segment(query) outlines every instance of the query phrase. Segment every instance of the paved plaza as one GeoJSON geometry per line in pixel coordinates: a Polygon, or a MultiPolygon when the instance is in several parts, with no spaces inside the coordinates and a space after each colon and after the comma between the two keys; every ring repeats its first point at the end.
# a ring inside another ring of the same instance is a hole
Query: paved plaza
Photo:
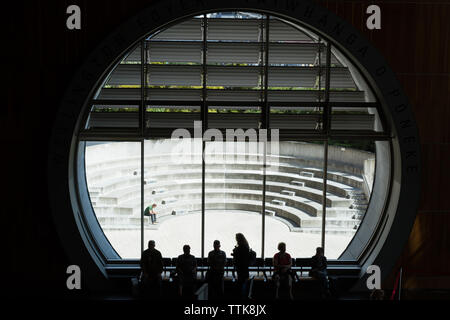
{"type": "MultiPolygon", "coordinates": [[[[261,238],[262,220],[260,215],[256,213],[235,210],[229,211],[210,210],[205,213],[205,252],[212,250],[212,244],[215,239],[221,240],[222,248],[229,256],[235,244],[234,235],[239,232],[243,233],[249,241],[250,247],[261,255],[261,238]]],[[[163,220],[156,226],[146,227],[144,233],[144,246],[151,239],[156,241],[157,248],[166,257],[175,257],[182,253],[182,246],[188,243],[191,247],[191,253],[198,257],[201,255],[201,212],[197,212],[178,216],[174,216],[163,220]]],[[[287,244],[287,251],[294,257],[309,257],[315,254],[315,248],[321,244],[321,235],[317,234],[298,232],[290,232],[288,226],[281,220],[273,217],[267,216],[265,220],[266,227],[265,256],[270,258],[277,250],[277,245],[281,240],[287,244]]],[[[105,230],[106,236],[121,257],[125,259],[130,258],[136,258],[140,256],[140,229],[105,230]]],[[[351,235],[342,235],[326,234],[326,256],[330,259],[336,259],[345,249],[352,237],[351,235]]]]}

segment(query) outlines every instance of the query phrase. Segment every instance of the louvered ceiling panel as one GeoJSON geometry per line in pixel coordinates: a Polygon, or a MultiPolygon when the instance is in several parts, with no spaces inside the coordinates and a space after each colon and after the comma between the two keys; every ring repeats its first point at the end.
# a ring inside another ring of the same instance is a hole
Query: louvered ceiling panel
{"type": "Polygon", "coordinates": [[[271,114],[270,126],[271,128],[286,129],[294,129],[313,130],[316,126],[317,122],[321,120],[321,115],[317,114],[317,115],[306,114],[300,115],[292,114],[288,115],[284,114],[271,114]]]}
{"type": "Polygon", "coordinates": [[[305,42],[309,42],[313,40],[300,30],[293,27],[281,21],[274,19],[270,19],[269,28],[269,41],[286,41],[305,42]]]}
{"type": "Polygon", "coordinates": [[[300,67],[270,67],[268,79],[269,87],[298,87],[313,88],[315,83],[316,78],[318,71],[316,68],[300,67]]]}
{"type": "Polygon", "coordinates": [[[260,68],[258,67],[227,67],[211,66],[207,68],[207,82],[208,86],[238,87],[257,87],[259,82],[260,68]]]}
{"type": "MultiPolygon", "coordinates": [[[[356,88],[356,86],[352,78],[351,74],[347,68],[331,68],[330,71],[330,88],[356,88]]],[[[322,77],[321,80],[322,87],[325,87],[325,77],[322,77]]]]}
{"type": "Polygon", "coordinates": [[[374,130],[374,124],[375,116],[372,114],[364,114],[360,115],[356,114],[351,114],[347,115],[341,114],[334,114],[331,118],[331,130],[367,130],[371,131],[374,130]]]}
{"type": "Polygon", "coordinates": [[[110,76],[106,84],[109,85],[140,85],[141,83],[140,65],[130,64],[119,64],[113,71],[110,76]]]}
{"type": "Polygon", "coordinates": [[[319,91],[301,90],[292,90],[278,91],[274,90],[268,92],[268,99],[270,103],[270,101],[285,102],[300,102],[317,101],[318,99],[319,91]]]}
{"type": "Polygon", "coordinates": [[[259,101],[261,96],[261,92],[257,90],[219,90],[215,90],[211,89],[207,91],[207,100],[218,101],[255,101],[255,102],[259,101]]]}
{"type": "Polygon", "coordinates": [[[139,100],[140,98],[140,93],[141,89],[139,88],[102,88],[99,95],[96,99],[113,100],[139,100]]]}
{"type": "Polygon", "coordinates": [[[317,45],[313,44],[290,44],[274,43],[270,43],[269,48],[269,64],[314,64],[318,49],[317,45]]]}
{"type": "Polygon", "coordinates": [[[181,63],[201,63],[202,46],[200,42],[159,42],[155,41],[149,43],[149,62],[158,62],[181,63]]]}
{"type": "Polygon", "coordinates": [[[176,85],[179,86],[201,86],[201,66],[184,66],[162,65],[150,65],[149,67],[147,84],[151,85],[168,86],[176,85]]]}
{"type": "Polygon", "coordinates": [[[201,99],[202,90],[198,89],[197,90],[193,89],[168,89],[150,88],[147,92],[149,100],[158,100],[181,101],[200,101],[201,99]]]}
{"type": "Polygon", "coordinates": [[[133,49],[130,53],[124,60],[124,62],[140,63],[141,61],[141,57],[140,46],[136,47],[138,48],[133,49]]]}
{"type": "Polygon", "coordinates": [[[207,38],[208,40],[249,41],[258,41],[259,35],[259,26],[261,22],[255,19],[208,19],[208,31],[207,38]]]}
{"type": "Polygon", "coordinates": [[[365,95],[364,91],[330,91],[330,101],[337,102],[365,102],[365,95]]]}
{"type": "Polygon", "coordinates": [[[202,40],[202,34],[201,19],[194,18],[180,23],[168,28],[152,37],[151,40],[202,40]]]}
{"type": "MultiPolygon", "coordinates": [[[[333,53],[331,53],[331,57],[330,62],[331,60],[331,65],[339,66],[343,66],[342,65],[333,53]]],[[[325,46],[322,50],[321,55],[321,64],[326,64],[326,50],[325,46]]]]}
{"type": "Polygon", "coordinates": [[[127,128],[138,127],[139,123],[138,121],[139,117],[139,112],[91,112],[89,116],[89,120],[88,127],[93,128],[111,127],[120,128],[127,128]]]}
{"type": "Polygon", "coordinates": [[[256,64],[260,63],[259,62],[260,50],[261,45],[257,43],[241,43],[219,42],[211,42],[206,46],[208,47],[207,56],[207,64],[225,63],[256,64]]]}
{"type": "Polygon", "coordinates": [[[236,114],[230,113],[208,113],[208,128],[237,128],[241,129],[252,128],[257,128],[260,120],[260,114],[256,113],[242,113],[236,118],[236,114]]]}

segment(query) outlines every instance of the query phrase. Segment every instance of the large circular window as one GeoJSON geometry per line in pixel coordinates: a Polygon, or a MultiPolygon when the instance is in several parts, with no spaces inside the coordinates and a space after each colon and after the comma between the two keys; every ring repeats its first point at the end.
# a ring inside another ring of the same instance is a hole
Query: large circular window
{"type": "MultiPolygon", "coordinates": [[[[383,64],[369,70],[360,60],[375,53],[362,44],[349,51],[358,37],[341,24],[333,25],[337,40],[326,33],[331,18],[321,22],[317,7],[306,7],[306,19],[295,18],[296,10],[289,15],[283,11],[260,8],[210,10],[178,16],[171,11],[172,19],[165,22],[162,16],[169,13],[156,7],[143,14],[109,40],[116,45],[99,48],[105,61],[89,60],[85,85],[73,134],[69,159],[69,188],[76,225],[91,256],[104,266],[138,259],[148,240],[155,240],[164,257],[176,257],[184,244],[189,244],[194,255],[204,258],[217,238],[228,254],[235,245],[234,235],[238,232],[244,233],[259,257],[272,257],[280,241],[285,242],[292,257],[311,257],[318,246],[323,246],[328,259],[360,264],[374,262],[386,243],[400,204],[402,171],[407,168],[401,155],[398,127],[409,127],[397,125],[388,96],[401,97],[399,89],[380,87],[380,80],[388,70],[383,64]],[[134,40],[130,41],[133,25],[138,26],[134,40]],[[148,207],[153,207],[156,216],[148,215],[148,207]]],[[[406,108],[406,104],[395,103],[396,108],[406,108]]],[[[419,188],[413,183],[412,195],[419,188]]],[[[409,212],[402,217],[411,220],[409,212]]],[[[408,171],[417,175],[417,168],[408,171]]],[[[406,223],[404,234],[411,227],[406,223]]]]}

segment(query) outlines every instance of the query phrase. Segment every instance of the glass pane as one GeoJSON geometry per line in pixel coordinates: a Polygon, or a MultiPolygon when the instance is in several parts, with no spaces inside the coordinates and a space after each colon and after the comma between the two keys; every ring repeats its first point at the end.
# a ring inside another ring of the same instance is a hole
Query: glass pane
{"type": "MultiPolygon", "coordinates": [[[[261,253],[262,223],[262,158],[261,149],[255,139],[248,141],[235,139],[236,141],[229,139],[225,143],[218,130],[214,141],[205,142],[205,195],[206,199],[205,210],[205,255],[212,249],[213,240],[219,240],[228,257],[231,257],[231,253],[236,244],[235,235],[240,232],[245,236],[251,247],[260,257],[261,253]]],[[[257,131],[252,128],[248,131],[257,131]]]]}
{"type": "Polygon", "coordinates": [[[321,240],[323,180],[320,175],[323,171],[323,157],[324,153],[323,142],[305,142],[283,141],[278,143],[272,141],[268,153],[268,165],[266,183],[267,189],[266,203],[267,209],[271,211],[266,218],[265,239],[265,257],[272,257],[277,251],[278,242],[286,243],[287,251],[293,257],[310,257],[314,255],[316,247],[321,246],[321,240]]]}
{"type": "Polygon", "coordinates": [[[144,246],[147,247],[148,240],[155,240],[157,249],[161,251],[164,257],[176,257],[183,253],[182,248],[185,244],[190,245],[192,254],[198,257],[201,255],[201,163],[201,139],[193,139],[189,137],[177,139],[154,139],[146,140],[144,144],[144,171],[145,177],[144,208],[156,204],[154,211],[156,215],[156,224],[152,224],[151,216],[144,216],[144,246]]]}
{"type": "Polygon", "coordinates": [[[327,204],[326,223],[325,250],[327,258],[337,259],[346,248],[358,229],[369,203],[371,193],[374,179],[376,158],[375,155],[375,143],[372,141],[339,141],[329,140],[328,157],[327,188],[327,204]]]}
{"type": "Polygon", "coordinates": [[[141,151],[139,142],[86,142],[85,156],[86,178],[91,203],[98,221],[105,234],[112,246],[122,258],[139,258],[141,250],[141,233],[140,229],[141,221],[140,208],[141,204],[140,195],[140,179],[141,151]]]}

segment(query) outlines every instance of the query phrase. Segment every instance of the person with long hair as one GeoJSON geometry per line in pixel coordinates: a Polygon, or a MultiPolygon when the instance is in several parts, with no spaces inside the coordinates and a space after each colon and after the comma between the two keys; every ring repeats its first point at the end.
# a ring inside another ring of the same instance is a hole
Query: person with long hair
{"type": "Polygon", "coordinates": [[[242,299],[246,299],[249,275],[249,271],[250,255],[249,250],[250,250],[248,242],[245,237],[242,233],[237,233],[235,237],[237,244],[233,250],[231,254],[233,256],[233,260],[235,267],[237,275],[237,284],[242,299]]]}

